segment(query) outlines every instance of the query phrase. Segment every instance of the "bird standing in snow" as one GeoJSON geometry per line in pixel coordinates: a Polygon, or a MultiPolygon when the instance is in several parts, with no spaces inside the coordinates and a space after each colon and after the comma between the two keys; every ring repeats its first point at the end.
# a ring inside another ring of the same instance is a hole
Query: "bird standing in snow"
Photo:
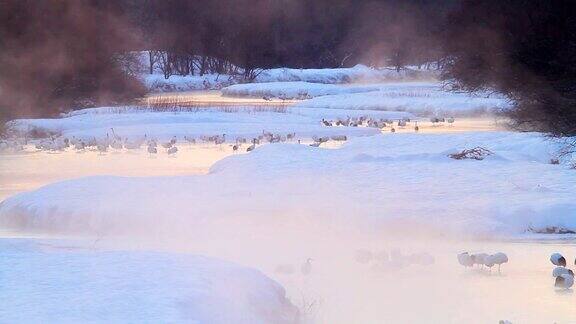
{"type": "Polygon", "coordinates": [[[155,146],[151,144],[149,144],[147,148],[147,152],[150,154],[156,154],[158,152],[156,146],[155,146]]]}
{"type": "Polygon", "coordinates": [[[472,267],[474,264],[474,260],[468,252],[464,252],[457,255],[458,262],[463,266],[466,267],[472,267]]]}
{"type": "Polygon", "coordinates": [[[565,267],[566,265],[566,259],[559,253],[554,253],[550,256],[550,260],[554,265],[559,266],[565,267]]]}
{"type": "Polygon", "coordinates": [[[168,155],[173,155],[178,152],[178,148],[175,146],[170,147],[167,151],[168,155]]]}
{"type": "Polygon", "coordinates": [[[184,139],[191,145],[196,144],[196,139],[191,137],[184,136],[184,139]]]}
{"type": "Polygon", "coordinates": [[[485,262],[489,255],[485,253],[478,253],[476,254],[472,254],[471,257],[475,265],[479,265],[481,267],[485,265],[485,262]]]}
{"type": "Polygon", "coordinates": [[[99,143],[97,146],[98,151],[102,154],[106,152],[107,152],[108,145],[103,143],[99,143]]]}
{"type": "Polygon", "coordinates": [[[501,265],[508,262],[508,258],[506,254],[501,252],[497,252],[499,253],[496,253],[487,257],[489,263],[491,263],[494,265],[498,265],[498,271],[500,274],[501,266],[501,265]]]}
{"type": "Polygon", "coordinates": [[[311,273],[312,267],[312,263],[311,265],[312,260],[313,259],[309,258],[301,265],[301,273],[304,275],[308,275],[311,273]]]}

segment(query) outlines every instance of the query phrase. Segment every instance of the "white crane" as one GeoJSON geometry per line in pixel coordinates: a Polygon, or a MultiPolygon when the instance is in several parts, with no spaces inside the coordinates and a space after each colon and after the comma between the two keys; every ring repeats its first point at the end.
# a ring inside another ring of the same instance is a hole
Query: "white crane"
{"type": "Polygon", "coordinates": [[[554,253],[550,256],[550,260],[554,265],[559,266],[565,267],[566,265],[566,259],[559,253],[554,253]]]}
{"type": "Polygon", "coordinates": [[[196,144],[196,139],[194,138],[189,137],[185,136],[184,135],[184,139],[191,145],[196,144]]]}
{"type": "Polygon", "coordinates": [[[500,271],[501,265],[508,262],[508,258],[506,254],[501,252],[497,252],[499,253],[492,254],[485,258],[484,262],[485,265],[490,264],[494,265],[498,265],[498,270],[500,274],[500,271]]]}
{"type": "Polygon", "coordinates": [[[467,252],[464,252],[457,255],[458,262],[463,266],[466,267],[471,267],[474,265],[474,261],[471,255],[467,252]]]}
{"type": "Polygon", "coordinates": [[[113,135],[113,139],[116,141],[120,141],[122,140],[120,136],[116,135],[114,130],[115,129],[111,128],[111,131],[113,135]]]}
{"type": "Polygon", "coordinates": [[[123,144],[122,144],[121,140],[117,140],[115,139],[111,141],[110,145],[113,149],[120,150],[123,148],[123,144]]]}
{"type": "Polygon", "coordinates": [[[148,143],[147,151],[150,155],[153,154],[159,153],[158,152],[156,146],[150,143],[149,145],[148,143]]]}
{"type": "Polygon", "coordinates": [[[314,260],[310,258],[306,258],[308,259],[301,265],[301,273],[306,276],[310,274],[312,270],[312,266],[311,262],[314,260]]]}
{"type": "Polygon", "coordinates": [[[141,145],[143,144],[144,140],[140,139],[132,140],[132,141],[127,138],[125,138],[124,145],[125,148],[131,150],[140,149],[141,145]]]}
{"type": "Polygon", "coordinates": [[[102,154],[106,152],[107,152],[108,147],[108,143],[102,141],[97,144],[97,150],[102,154]]]}
{"type": "Polygon", "coordinates": [[[226,134],[222,134],[221,136],[217,136],[215,140],[215,144],[218,145],[220,145],[224,143],[225,142],[225,138],[226,134]]]}
{"type": "Polygon", "coordinates": [[[77,150],[84,150],[86,145],[85,144],[82,140],[80,140],[76,142],[75,141],[74,148],[77,150]]]}
{"type": "Polygon", "coordinates": [[[167,151],[168,155],[173,155],[177,153],[178,152],[178,148],[175,146],[170,147],[167,151]]]}
{"type": "Polygon", "coordinates": [[[476,254],[472,254],[471,257],[473,261],[473,264],[481,266],[485,266],[485,262],[489,255],[485,253],[478,253],[476,254]]]}

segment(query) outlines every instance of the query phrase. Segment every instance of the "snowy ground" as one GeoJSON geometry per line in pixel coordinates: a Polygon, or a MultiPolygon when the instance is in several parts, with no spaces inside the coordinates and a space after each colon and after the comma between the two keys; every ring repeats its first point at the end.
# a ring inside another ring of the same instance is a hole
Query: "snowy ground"
{"type": "Polygon", "coordinates": [[[0,266],[0,277],[0,299],[0,322],[79,321],[144,322],[289,322],[298,308],[304,323],[392,323],[415,322],[490,323],[510,319],[513,323],[576,322],[573,291],[554,291],[548,255],[559,250],[573,263],[574,235],[534,234],[552,227],[576,232],[576,173],[568,167],[573,156],[551,165],[561,144],[534,133],[519,133],[497,130],[491,119],[468,118],[509,107],[504,98],[472,96],[442,91],[438,83],[370,84],[367,93],[345,93],[357,85],[311,85],[305,82],[342,83],[372,78],[364,67],[338,70],[284,70],[258,76],[262,82],[281,81],[274,84],[236,86],[246,90],[265,89],[275,97],[287,82],[297,82],[299,89],[322,89],[315,98],[297,103],[247,98],[235,105],[214,91],[206,104],[193,93],[158,99],[179,106],[153,110],[133,107],[85,109],[54,119],[16,120],[8,125],[21,134],[42,131],[69,138],[113,137],[177,139],[178,153],[170,157],[165,151],[151,157],[144,149],[110,149],[105,155],[92,150],[35,151],[32,145],[14,153],[0,152],[0,195],[14,194],[0,202],[0,266]],[[349,140],[343,145],[323,144],[317,148],[292,142],[262,145],[247,154],[233,153],[230,144],[237,138],[258,136],[264,131],[282,134],[296,133],[298,139],[330,135],[346,135],[349,140]],[[501,275],[478,269],[460,269],[454,256],[460,252],[507,252],[510,258],[501,275]],[[363,127],[325,127],[320,121],[362,117],[393,119],[412,118],[407,128],[383,129],[363,127]],[[453,160],[447,155],[480,146],[494,153],[483,160],[453,160]],[[187,145],[183,138],[224,134],[230,143],[187,145]],[[429,116],[446,117],[458,116],[454,125],[431,125],[429,116]],[[370,250],[377,256],[365,264],[357,263],[358,248],[370,250]],[[424,265],[414,261],[415,252],[434,257],[433,264],[424,265]],[[310,257],[313,271],[307,275],[300,270],[310,257]],[[287,300],[281,287],[266,277],[270,277],[286,288],[287,300]],[[414,131],[414,119],[419,120],[419,132],[414,131]],[[78,303],[58,302],[79,299],[78,303]]]}
{"type": "MultiPolygon", "coordinates": [[[[548,254],[559,250],[573,263],[574,235],[537,235],[524,232],[526,226],[555,225],[573,229],[575,174],[564,165],[549,165],[546,160],[553,156],[557,145],[536,134],[499,132],[441,134],[390,134],[353,139],[342,147],[330,150],[294,144],[268,144],[249,154],[230,156],[216,163],[207,175],[160,177],[90,177],[52,184],[5,200],[0,207],[3,236],[81,237],[83,249],[63,238],[57,243],[34,239],[24,245],[0,244],[2,260],[11,264],[8,289],[1,291],[19,297],[8,304],[18,312],[0,313],[11,320],[34,321],[35,317],[68,316],[73,321],[89,320],[92,315],[101,317],[101,307],[110,301],[130,299],[133,303],[116,303],[108,315],[119,320],[138,321],[144,317],[161,320],[188,321],[180,307],[166,300],[194,298],[196,292],[190,284],[198,270],[195,255],[206,255],[256,268],[286,287],[291,303],[297,306],[308,323],[452,322],[483,323],[506,319],[516,323],[570,322],[576,319],[573,309],[574,294],[554,290],[548,254]],[[461,251],[484,252],[506,251],[510,259],[501,272],[460,268],[454,256],[461,251]],[[482,161],[458,161],[447,158],[445,154],[477,145],[485,146],[497,154],[482,161]],[[355,261],[358,249],[367,249],[376,254],[405,255],[388,261],[372,260],[365,265],[355,261]],[[97,301],[75,307],[54,305],[52,296],[67,298],[68,293],[97,301]],[[408,255],[424,252],[434,257],[433,265],[412,264],[408,255]],[[310,256],[314,267],[310,275],[302,276],[299,266],[310,256]],[[147,308],[149,312],[135,314],[133,304],[161,305],[147,308]],[[32,295],[39,299],[33,311],[24,312],[32,295]],[[31,283],[24,284],[17,273],[27,273],[31,283]],[[24,271],[42,263],[43,272],[24,271]],[[546,237],[546,244],[525,242],[546,237]],[[100,278],[94,283],[90,278],[91,273],[100,278]],[[279,272],[279,266],[294,273],[279,272]],[[119,286],[118,291],[101,288],[119,286]],[[67,289],[73,283],[77,290],[67,289]]],[[[169,168],[178,160],[189,161],[193,170],[195,158],[206,153],[191,148],[191,152],[171,159],[150,158],[144,153],[61,153],[51,155],[83,160],[86,155],[95,154],[89,163],[117,165],[123,159],[142,160],[134,172],[150,169],[148,163],[162,163],[169,168]]],[[[230,308],[227,290],[215,299],[230,308]]],[[[256,284],[257,293],[273,292],[256,284]]]]}
{"type": "Polygon", "coordinates": [[[504,99],[496,95],[471,95],[443,90],[441,84],[437,82],[412,82],[360,85],[334,85],[312,84],[300,82],[277,82],[273,83],[235,85],[223,89],[223,93],[229,95],[259,97],[311,99],[298,102],[295,106],[302,108],[359,110],[404,111],[424,116],[475,116],[496,113],[509,107],[509,103],[504,99]]]}
{"type": "Polygon", "coordinates": [[[294,323],[298,316],[298,310],[286,299],[284,288],[258,271],[215,259],[191,255],[111,250],[103,251],[86,244],[75,245],[65,240],[0,239],[0,266],[2,270],[0,296],[2,303],[0,310],[0,321],[4,323],[40,323],[55,322],[62,323],[97,322],[120,323],[134,322],[145,323],[171,322],[204,323],[294,323]]]}
{"type": "Polygon", "coordinates": [[[111,132],[112,127],[120,137],[148,137],[164,138],[189,136],[194,137],[227,134],[229,141],[239,137],[256,137],[264,131],[282,134],[294,133],[303,138],[331,135],[361,136],[376,134],[377,130],[369,128],[338,127],[328,128],[321,124],[321,119],[331,120],[362,117],[394,120],[419,117],[428,120],[429,116],[444,117],[456,116],[457,118],[492,114],[509,106],[507,101],[494,95],[483,97],[444,91],[439,83],[406,82],[402,83],[374,84],[369,86],[322,84],[299,82],[277,82],[235,85],[223,90],[224,94],[263,97],[267,96],[289,98],[303,96],[316,98],[295,102],[284,102],[276,99],[272,101],[228,98],[211,91],[209,95],[198,93],[186,93],[182,95],[164,95],[146,98],[147,105],[164,104],[155,108],[124,107],[94,108],[75,111],[55,119],[29,119],[12,121],[7,125],[13,130],[23,133],[34,131],[54,133],[69,137],[85,138],[90,137],[104,137],[111,132]]]}
{"type": "MultiPolygon", "coordinates": [[[[83,114],[77,112],[73,115],[68,117],[52,119],[30,119],[13,121],[10,125],[11,129],[23,133],[33,130],[37,130],[55,133],[70,138],[103,138],[111,134],[111,127],[121,138],[140,138],[145,136],[149,138],[168,139],[174,136],[181,138],[185,136],[196,138],[203,136],[208,136],[226,134],[228,141],[233,142],[238,137],[245,137],[250,138],[259,136],[264,131],[280,134],[296,133],[299,138],[309,138],[313,136],[345,135],[350,136],[363,136],[376,134],[380,130],[372,128],[335,127],[331,128],[322,126],[320,121],[322,117],[329,117],[337,115],[312,110],[308,113],[300,111],[293,113],[289,111],[285,112],[251,111],[228,112],[213,110],[162,112],[143,110],[127,112],[106,111],[104,107],[104,111],[89,111],[83,114]]],[[[390,112],[376,112],[372,115],[387,118],[399,118],[412,115],[406,113],[390,112]]]]}
{"type": "Polygon", "coordinates": [[[408,227],[413,223],[433,232],[484,235],[520,235],[530,228],[542,229],[548,226],[556,226],[576,231],[576,224],[573,215],[576,210],[573,198],[576,194],[576,174],[564,165],[552,165],[548,162],[559,148],[537,134],[498,132],[439,135],[409,134],[375,136],[355,139],[336,150],[327,150],[294,144],[279,144],[263,146],[251,154],[234,156],[217,162],[206,176],[142,178],[92,177],[52,184],[36,191],[20,194],[5,200],[0,206],[0,222],[1,226],[43,231],[82,232],[105,229],[114,232],[149,230],[151,225],[161,214],[170,230],[177,231],[181,226],[192,227],[212,218],[253,215],[279,215],[304,203],[312,211],[344,221],[353,214],[355,219],[384,228],[393,226],[408,227]],[[482,161],[449,159],[447,154],[479,146],[490,149],[495,154],[482,161]],[[184,206],[195,200],[193,214],[184,206]],[[135,224],[129,227],[123,225],[128,219],[135,224]],[[340,206],[336,212],[331,209],[334,205],[340,206]],[[176,193],[169,188],[180,188],[176,193]]]}

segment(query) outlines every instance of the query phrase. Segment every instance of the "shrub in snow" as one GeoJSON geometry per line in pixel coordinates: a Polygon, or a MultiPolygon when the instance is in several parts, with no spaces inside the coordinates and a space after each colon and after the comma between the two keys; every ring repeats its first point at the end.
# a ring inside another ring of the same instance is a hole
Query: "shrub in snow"
{"type": "Polygon", "coordinates": [[[448,157],[458,160],[467,159],[482,160],[487,156],[493,155],[494,153],[489,150],[482,147],[476,147],[472,149],[466,149],[462,151],[457,153],[449,154],[448,157]]]}

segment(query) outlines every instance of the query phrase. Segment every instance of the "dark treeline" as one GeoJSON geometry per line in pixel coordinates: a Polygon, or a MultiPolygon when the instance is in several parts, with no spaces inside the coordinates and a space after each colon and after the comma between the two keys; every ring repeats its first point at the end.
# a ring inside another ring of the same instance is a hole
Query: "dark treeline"
{"type": "Polygon", "coordinates": [[[518,0],[496,1],[467,1],[460,2],[447,19],[447,28],[443,46],[448,56],[449,64],[444,71],[446,79],[456,81],[457,85],[469,90],[495,90],[505,94],[515,102],[515,108],[509,113],[516,126],[521,129],[544,131],[559,136],[576,135],[576,1],[570,0],[540,1],[518,0]]]}
{"type": "Polygon", "coordinates": [[[445,14],[453,1],[413,0],[395,1],[340,0],[118,0],[0,0],[0,108],[3,117],[46,115],[72,107],[120,102],[142,95],[143,90],[133,77],[130,65],[135,60],[125,53],[149,49],[150,61],[163,70],[166,76],[211,73],[237,74],[239,78],[253,79],[261,68],[284,66],[301,68],[350,66],[360,62],[378,65],[389,64],[400,68],[407,64],[419,64],[439,60],[442,56],[436,38],[445,14]]]}
{"type": "Polygon", "coordinates": [[[135,0],[124,2],[144,33],[145,47],[156,51],[150,53],[150,62],[157,62],[166,75],[212,72],[221,73],[238,73],[233,67],[240,67],[246,79],[255,78],[257,68],[284,66],[301,68],[350,66],[359,63],[394,66],[398,69],[407,64],[420,64],[439,60],[442,56],[436,37],[440,32],[443,19],[453,1],[428,1],[420,0],[392,1],[336,0],[225,0],[201,1],[167,0],[135,0]]]}
{"type": "Polygon", "coordinates": [[[47,1],[25,0],[10,1],[0,0],[0,120],[17,116],[30,116],[49,115],[62,109],[70,107],[122,101],[145,93],[142,85],[118,67],[116,54],[136,45],[131,35],[133,29],[122,18],[121,8],[114,6],[112,2],[104,1],[47,1]]]}
{"type": "Polygon", "coordinates": [[[149,54],[146,66],[154,65],[167,76],[212,73],[230,74],[242,81],[255,78],[261,69],[282,66],[299,68],[346,67],[360,63],[376,66],[391,66],[399,70],[407,65],[440,68],[444,71],[444,78],[469,91],[492,89],[504,93],[517,104],[511,115],[519,126],[565,135],[576,133],[576,63],[576,41],[574,0],[541,1],[521,0],[498,1],[456,0],[179,0],[0,0],[0,119],[28,116],[49,115],[68,108],[124,102],[140,96],[146,91],[135,77],[142,72],[141,59],[130,53],[145,51],[149,54]]]}

